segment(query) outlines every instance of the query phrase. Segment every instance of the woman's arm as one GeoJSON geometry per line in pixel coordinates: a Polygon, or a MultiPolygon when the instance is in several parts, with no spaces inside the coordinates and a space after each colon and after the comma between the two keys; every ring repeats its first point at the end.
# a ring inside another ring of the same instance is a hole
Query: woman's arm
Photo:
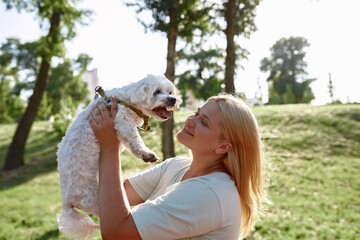
{"type": "Polygon", "coordinates": [[[91,126],[98,140],[100,147],[99,172],[99,197],[100,223],[101,231],[103,239],[141,239],[141,238],[131,215],[129,202],[126,194],[121,170],[121,166],[119,152],[119,141],[117,137],[116,132],[113,126],[113,122],[117,109],[117,105],[114,98],[111,103],[112,107],[111,114],[106,108],[104,103],[100,103],[93,111],[95,119],[90,115],[89,120],[91,126]]]}
{"type": "Polygon", "coordinates": [[[124,186],[126,193],[130,206],[134,206],[139,204],[144,203],[144,201],[138,194],[132,186],[130,182],[126,179],[124,182],[124,186]]]}

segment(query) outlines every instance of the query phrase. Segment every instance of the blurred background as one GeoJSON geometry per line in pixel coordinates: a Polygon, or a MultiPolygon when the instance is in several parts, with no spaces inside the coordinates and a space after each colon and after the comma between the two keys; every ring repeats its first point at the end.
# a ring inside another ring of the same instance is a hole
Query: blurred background
{"type": "MultiPolygon", "coordinates": [[[[0,239],[66,239],[57,231],[55,214],[61,211],[60,189],[56,167],[56,153],[57,145],[76,116],[94,97],[94,88],[99,85],[106,89],[117,87],[142,79],[148,74],[164,75],[175,83],[184,101],[181,109],[174,114],[174,118],[162,124],[153,121],[152,133],[142,135],[146,144],[164,159],[177,155],[187,155],[188,151],[174,140],[174,136],[181,128],[187,116],[210,96],[223,92],[234,94],[243,99],[252,107],[259,121],[268,158],[272,164],[268,193],[274,202],[262,221],[256,225],[248,239],[360,239],[360,188],[359,176],[360,164],[360,84],[358,70],[360,51],[360,1],[354,0],[141,0],[116,1],[40,0],[29,1],[2,0],[0,4],[0,166],[0,239]]],[[[151,166],[125,152],[122,166],[127,177],[151,166]]]]}

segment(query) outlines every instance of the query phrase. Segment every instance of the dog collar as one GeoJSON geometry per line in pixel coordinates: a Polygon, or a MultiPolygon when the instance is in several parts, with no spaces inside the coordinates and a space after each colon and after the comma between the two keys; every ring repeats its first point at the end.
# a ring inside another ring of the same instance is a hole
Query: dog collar
{"type": "MultiPolygon", "coordinates": [[[[145,115],[143,112],[136,108],[132,106],[121,100],[117,99],[116,98],[117,103],[118,103],[134,111],[139,117],[143,118],[144,124],[144,128],[142,128],[138,127],[138,129],[142,131],[147,132],[149,131],[151,127],[149,121],[149,116],[145,115]]],[[[96,94],[100,95],[105,101],[110,101],[111,99],[105,95],[105,91],[103,90],[101,86],[97,86],[95,89],[96,94]]],[[[108,107],[107,105],[108,110],[112,109],[111,108],[110,104],[108,107]]]]}

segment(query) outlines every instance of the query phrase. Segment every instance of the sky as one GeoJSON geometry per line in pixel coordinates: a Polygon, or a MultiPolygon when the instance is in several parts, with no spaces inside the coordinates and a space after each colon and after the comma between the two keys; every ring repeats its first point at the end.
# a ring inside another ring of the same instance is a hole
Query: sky
{"type": "MultiPolygon", "coordinates": [[[[248,98],[252,98],[259,94],[259,84],[263,98],[267,99],[267,79],[268,73],[264,73],[259,70],[260,62],[264,57],[270,57],[270,48],[279,38],[294,36],[305,37],[311,45],[304,49],[307,53],[306,57],[308,77],[317,79],[311,86],[315,95],[315,100],[311,103],[316,105],[325,104],[331,102],[328,86],[330,72],[334,87],[334,98],[344,102],[360,102],[360,76],[359,72],[360,40],[360,0],[263,0],[257,8],[255,22],[258,30],[251,35],[250,39],[237,39],[242,47],[247,49],[250,53],[248,59],[240,62],[242,68],[237,69],[235,80],[236,91],[245,93],[248,98]]],[[[140,80],[148,74],[165,74],[166,62],[167,40],[165,34],[145,32],[143,27],[136,19],[135,9],[126,7],[120,0],[108,0],[98,1],[84,0],[81,5],[83,8],[92,9],[94,13],[92,20],[88,26],[80,26],[76,29],[78,34],[75,39],[67,43],[68,57],[74,58],[81,53],[88,53],[93,59],[90,69],[97,68],[100,84],[105,88],[119,87],[129,82],[140,80]]],[[[22,42],[37,40],[41,34],[46,34],[47,30],[40,30],[38,21],[33,14],[19,13],[15,10],[5,11],[5,5],[0,1],[0,43],[4,42],[7,37],[19,37],[22,42]]]]}

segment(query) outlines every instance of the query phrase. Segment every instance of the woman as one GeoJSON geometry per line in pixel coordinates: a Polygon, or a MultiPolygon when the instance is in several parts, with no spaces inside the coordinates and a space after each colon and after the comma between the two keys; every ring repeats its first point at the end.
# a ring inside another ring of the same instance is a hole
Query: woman
{"type": "Polygon", "coordinates": [[[101,232],[104,239],[180,239],[184,238],[199,239],[232,239],[245,238],[262,209],[262,203],[268,201],[263,186],[264,159],[258,125],[252,112],[242,101],[230,95],[220,95],[209,99],[195,114],[188,117],[183,128],[176,136],[179,142],[190,149],[192,153],[192,158],[180,157],[169,159],[149,170],[125,181],[122,180],[121,165],[119,153],[119,141],[116,136],[112,121],[117,110],[114,98],[110,114],[103,103],[93,110],[95,119],[89,115],[89,121],[100,145],[99,176],[99,197],[101,232]],[[131,205],[139,205],[131,210],[131,205]]]}

